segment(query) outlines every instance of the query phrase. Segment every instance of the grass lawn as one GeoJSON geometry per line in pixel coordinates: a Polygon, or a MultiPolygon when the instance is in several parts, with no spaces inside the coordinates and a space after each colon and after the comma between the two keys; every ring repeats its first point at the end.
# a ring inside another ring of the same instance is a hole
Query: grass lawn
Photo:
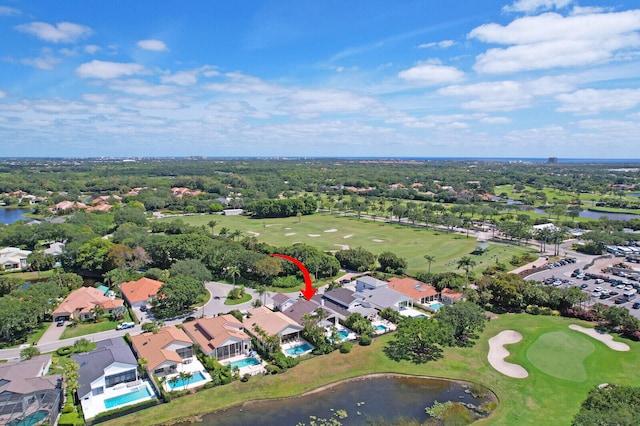
{"type": "MultiPolygon", "coordinates": [[[[254,235],[259,240],[275,246],[289,246],[296,242],[304,243],[325,250],[338,250],[344,248],[362,247],[376,254],[389,250],[399,256],[407,259],[409,274],[427,270],[428,265],[423,256],[428,254],[436,257],[431,266],[431,272],[447,272],[456,270],[458,260],[472,252],[477,244],[477,239],[463,235],[441,232],[408,226],[326,214],[315,214],[309,216],[278,219],[251,219],[244,216],[234,216],[212,215],[179,217],[186,223],[206,227],[211,220],[218,221],[214,233],[225,227],[232,231],[239,228],[246,236],[254,235]]],[[[496,260],[507,264],[513,255],[520,256],[526,249],[520,247],[508,246],[490,243],[490,248],[485,254],[471,256],[477,264],[475,270],[479,273],[496,260]]],[[[174,220],[173,217],[161,220],[174,220]]]]}
{"type": "Polygon", "coordinates": [[[250,294],[246,293],[239,299],[232,299],[228,297],[225,300],[224,304],[227,305],[236,305],[244,303],[249,301],[253,298],[250,294]]]}
{"type": "Polygon", "coordinates": [[[486,386],[497,394],[500,404],[492,416],[477,424],[510,425],[569,424],[590,389],[602,383],[614,383],[637,386],[640,372],[636,367],[640,361],[640,342],[627,342],[632,348],[627,352],[617,352],[581,333],[568,329],[569,324],[591,325],[584,322],[565,318],[507,314],[491,321],[475,346],[471,348],[449,348],[444,351],[444,358],[436,362],[418,365],[407,362],[395,362],[388,359],[381,350],[393,334],[376,338],[370,347],[355,346],[349,354],[334,353],[310,359],[281,375],[252,377],[247,384],[237,381],[229,385],[210,389],[118,419],[105,423],[107,425],[141,425],[166,423],[177,417],[187,418],[250,400],[297,395],[323,385],[366,374],[390,372],[468,380],[486,386]],[[508,347],[511,354],[506,360],[520,364],[530,373],[527,379],[511,379],[497,372],[487,362],[488,339],[505,329],[517,330],[523,334],[523,341],[508,347]],[[546,367],[552,364],[566,365],[571,362],[582,363],[584,374],[580,368],[573,368],[567,373],[560,367],[546,367]],[[579,352],[586,349],[586,355],[579,352]]]}
{"type": "Polygon", "coordinates": [[[72,338],[86,335],[109,330],[114,330],[119,323],[133,321],[127,311],[123,320],[115,321],[108,319],[96,323],[92,322],[84,323],[80,323],[75,327],[68,325],[62,335],[60,339],[72,338]]]}
{"type": "Polygon", "coordinates": [[[18,278],[27,281],[42,280],[53,276],[54,269],[46,271],[38,271],[16,272],[12,272],[1,274],[6,275],[13,278],[18,278]]]}

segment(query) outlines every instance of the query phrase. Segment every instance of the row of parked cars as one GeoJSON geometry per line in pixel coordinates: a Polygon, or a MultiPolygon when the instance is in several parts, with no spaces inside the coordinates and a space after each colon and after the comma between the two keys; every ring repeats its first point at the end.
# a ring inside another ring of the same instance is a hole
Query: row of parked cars
{"type": "Polygon", "coordinates": [[[559,260],[555,262],[548,263],[543,266],[547,269],[551,269],[569,264],[576,263],[578,259],[574,258],[565,258],[559,260]]]}

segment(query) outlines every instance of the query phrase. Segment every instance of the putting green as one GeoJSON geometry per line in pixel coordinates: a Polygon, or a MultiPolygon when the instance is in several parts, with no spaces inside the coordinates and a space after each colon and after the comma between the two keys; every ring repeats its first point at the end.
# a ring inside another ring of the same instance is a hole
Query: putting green
{"type": "Polygon", "coordinates": [[[595,349],[594,345],[582,336],[565,331],[556,331],[543,334],[529,347],[526,354],[528,359],[536,368],[545,373],[554,377],[564,380],[579,382],[587,380],[587,374],[583,362],[595,349]]]}

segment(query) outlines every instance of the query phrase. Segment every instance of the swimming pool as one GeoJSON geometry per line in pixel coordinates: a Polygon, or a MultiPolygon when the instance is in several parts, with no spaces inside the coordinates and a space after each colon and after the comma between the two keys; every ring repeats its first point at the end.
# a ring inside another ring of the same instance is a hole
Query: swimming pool
{"type": "Polygon", "coordinates": [[[37,424],[48,416],[48,412],[44,410],[39,410],[21,419],[16,419],[12,420],[5,425],[9,426],[32,426],[37,424]]]}
{"type": "Polygon", "coordinates": [[[387,327],[383,325],[375,325],[374,327],[380,331],[385,332],[387,331],[387,327]]]}
{"type": "Polygon", "coordinates": [[[344,330],[341,330],[337,332],[337,335],[343,340],[348,338],[349,334],[348,332],[344,330]]]}
{"type": "Polygon", "coordinates": [[[443,307],[445,305],[443,304],[438,302],[436,303],[430,305],[430,306],[433,310],[437,311],[443,307]]]}
{"type": "Polygon", "coordinates": [[[259,360],[253,357],[249,357],[240,360],[231,362],[227,364],[231,369],[232,369],[236,367],[241,368],[250,366],[259,365],[261,364],[259,360]]]}
{"type": "Polygon", "coordinates": [[[192,377],[188,380],[184,380],[180,378],[175,382],[170,379],[166,380],[168,384],[171,389],[181,388],[186,385],[190,385],[198,382],[206,380],[206,377],[199,371],[195,371],[197,372],[192,373],[192,377]]]}
{"type": "Polygon", "coordinates": [[[291,356],[297,356],[313,350],[315,348],[310,344],[306,342],[305,343],[295,346],[292,347],[284,350],[285,354],[291,356]]]}
{"type": "Polygon", "coordinates": [[[125,405],[127,405],[152,396],[152,394],[149,390],[147,386],[143,387],[133,392],[104,400],[104,404],[107,409],[110,409],[125,405]]]}

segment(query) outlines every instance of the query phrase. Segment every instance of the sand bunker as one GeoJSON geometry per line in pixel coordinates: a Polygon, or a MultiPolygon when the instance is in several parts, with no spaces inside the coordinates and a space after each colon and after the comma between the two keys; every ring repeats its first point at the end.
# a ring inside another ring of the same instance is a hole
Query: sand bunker
{"type": "Polygon", "coordinates": [[[290,230],[293,228],[287,227],[285,227],[284,230],[290,230]]]}
{"type": "Polygon", "coordinates": [[[315,237],[319,237],[322,235],[318,234],[307,234],[309,238],[310,237],[315,238],[315,237]]]}
{"type": "Polygon", "coordinates": [[[327,233],[331,233],[339,231],[338,230],[334,228],[330,229],[328,229],[323,232],[327,233]]]}
{"type": "Polygon", "coordinates": [[[352,237],[353,235],[354,234],[349,234],[344,236],[343,235],[343,239],[347,239],[352,237]]]}
{"type": "Polygon", "coordinates": [[[255,236],[259,236],[260,234],[259,232],[251,231],[247,231],[247,233],[252,235],[255,236]]]}
{"type": "Polygon", "coordinates": [[[373,243],[374,242],[380,243],[385,241],[386,240],[378,239],[372,239],[373,243]]]}
{"type": "Polygon", "coordinates": [[[340,247],[343,250],[348,250],[350,248],[349,245],[334,244],[334,246],[340,247]]]}
{"type": "Polygon", "coordinates": [[[504,360],[510,353],[503,345],[516,343],[522,340],[522,334],[513,330],[505,330],[488,340],[489,346],[488,360],[492,367],[501,373],[509,377],[516,378],[524,378],[528,377],[528,373],[522,366],[504,361],[504,360]]]}
{"type": "Polygon", "coordinates": [[[621,342],[617,342],[613,341],[613,336],[607,333],[601,333],[593,328],[587,328],[577,325],[573,324],[568,326],[570,329],[575,330],[588,335],[593,338],[602,342],[612,349],[616,351],[629,351],[630,347],[626,344],[621,342]]]}
{"type": "Polygon", "coordinates": [[[286,236],[292,236],[297,234],[294,232],[289,233],[283,234],[286,236]]]}

